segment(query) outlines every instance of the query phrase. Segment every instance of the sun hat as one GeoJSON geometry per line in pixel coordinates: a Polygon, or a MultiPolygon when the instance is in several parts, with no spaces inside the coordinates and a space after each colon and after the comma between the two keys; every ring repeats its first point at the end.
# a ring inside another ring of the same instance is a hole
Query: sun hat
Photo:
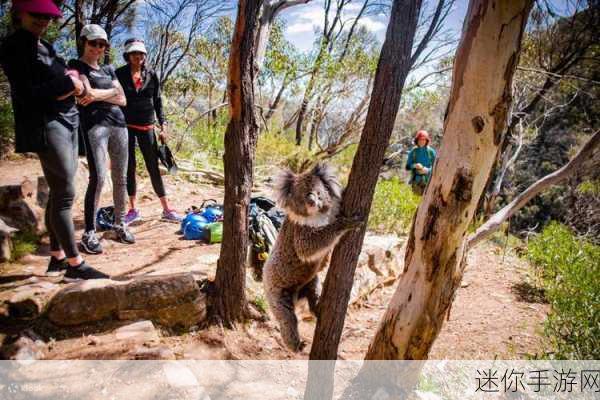
{"type": "Polygon", "coordinates": [[[127,40],[124,45],[124,55],[127,55],[128,53],[135,52],[140,52],[146,54],[147,54],[147,50],[146,49],[143,40],[139,39],[132,38],[127,40]]]}
{"type": "Polygon", "coordinates": [[[83,37],[88,41],[100,39],[105,40],[108,44],[108,38],[106,33],[104,29],[100,25],[94,24],[88,24],[83,27],[81,31],[81,37],[83,37]]]}
{"type": "Polygon", "coordinates": [[[13,0],[12,10],[16,11],[20,11],[32,13],[43,14],[58,18],[62,17],[62,13],[58,6],[51,0],[13,0]]]}

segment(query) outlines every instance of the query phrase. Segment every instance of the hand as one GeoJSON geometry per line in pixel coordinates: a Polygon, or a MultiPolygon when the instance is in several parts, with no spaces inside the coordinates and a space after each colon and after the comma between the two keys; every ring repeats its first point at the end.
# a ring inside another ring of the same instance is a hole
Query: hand
{"type": "Polygon", "coordinates": [[[71,79],[73,83],[75,88],[74,93],[75,96],[77,96],[83,93],[85,88],[83,82],[77,77],[72,76],[74,75],[69,74],[69,76],[71,79]]]}
{"type": "Polygon", "coordinates": [[[165,126],[161,126],[161,128],[158,136],[160,141],[165,144],[169,136],[165,126]]]}
{"type": "Polygon", "coordinates": [[[97,97],[96,93],[94,89],[88,89],[88,93],[84,97],[79,99],[78,101],[82,106],[86,106],[95,101],[97,101],[97,97]]]}
{"type": "Polygon", "coordinates": [[[80,79],[79,72],[77,70],[73,69],[67,69],[64,74],[74,78],[80,79]]]}

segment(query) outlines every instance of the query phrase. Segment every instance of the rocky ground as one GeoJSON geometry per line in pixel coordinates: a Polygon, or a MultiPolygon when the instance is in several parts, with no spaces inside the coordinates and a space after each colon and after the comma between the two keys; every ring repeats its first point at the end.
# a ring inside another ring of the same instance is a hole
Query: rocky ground
{"type": "MultiPolygon", "coordinates": [[[[104,254],[85,257],[91,264],[115,277],[114,282],[66,284],[58,277],[44,277],[48,254],[47,237],[36,253],[0,265],[0,339],[5,343],[4,356],[58,359],[307,359],[310,346],[298,354],[289,352],[280,341],[277,326],[271,321],[252,321],[230,330],[215,326],[204,328],[195,324],[205,313],[204,295],[195,283],[214,276],[220,246],[183,240],[177,233],[178,225],[159,220],[160,205],[147,179],[143,178],[139,190],[143,220],[132,227],[138,241],[133,245],[120,244],[107,237],[103,240],[104,254]]],[[[530,266],[510,249],[487,241],[469,253],[466,273],[447,320],[429,358],[436,359],[519,359],[542,351],[541,327],[548,311],[547,306],[532,296],[526,282],[530,266]]],[[[393,277],[401,268],[404,238],[371,236],[364,251],[351,306],[348,313],[340,349],[340,359],[362,359],[395,288],[393,277]]],[[[209,198],[222,199],[222,187],[201,182],[199,175],[166,176],[173,206],[180,212],[209,198]]],[[[35,181],[40,172],[37,160],[20,159],[0,163],[0,185],[19,184],[26,178],[35,181]]],[[[82,168],[78,178],[78,196],[74,210],[78,238],[81,234],[86,171],[82,168]]],[[[301,306],[301,334],[310,343],[316,321],[301,306]]],[[[248,275],[248,298],[260,307],[265,306],[261,286],[248,275]]],[[[110,190],[106,188],[102,198],[102,206],[111,204],[110,190]]]]}

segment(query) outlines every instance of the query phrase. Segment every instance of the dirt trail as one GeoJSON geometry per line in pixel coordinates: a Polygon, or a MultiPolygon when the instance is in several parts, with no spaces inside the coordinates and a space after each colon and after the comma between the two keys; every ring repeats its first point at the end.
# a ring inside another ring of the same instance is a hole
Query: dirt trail
{"type": "MultiPolygon", "coordinates": [[[[542,325],[547,313],[547,305],[527,302],[518,293],[530,266],[509,250],[503,257],[503,248],[488,242],[474,249],[469,255],[465,276],[452,307],[451,313],[429,357],[433,359],[519,359],[541,351],[543,344],[540,335],[542,325]]],[[[186,241],[176,234],[178,225],[160,221],[160,205],[147,179],[140,179],[139,194],[143,221],[132,227],[137,241],[136,245],[125,245],[107,239],[103,240],[104,254],[85,256],[92,265],[112,275],[138,276],[144,274],[189,271],[199,276],[213,276],[219,251],[219,245],[203,245],[193,241],[186,241]]],[[[177,335],[163,331],[159,342],[172,350],[178,358],[209,359],[290,359],[308,357],[309,345],[302,353],[294,354],[286,350],[281,343],[276,326],[272,321],[264,322],[250,322],[232,331],[224,331],[218,327],[177,335]]],[[[365,302],[349,309],[340,349],[340,357],[344,359],[362,359],[396,285],[375,291],[365,302]]],[[[166,176],[166,182],[174,208],[181,212],[192,204],[199,205],[203,199],[211,198],[222,199],[222,188],[191,183],[178,176],[166,176]]],[[[30,159],[0,162],[0,185],[20,183],[24,177],[34,178],[40,174],[39,162],[30,159]]],[[[47,246],[42,246],[37,254],[28,256],[16,263],[0,265],[0,275],[22,273],[43,276],[47,261],[47,246]]],[[[90,340],[85,336],[54,343],[50,357],[69,354],[73,357],[106,358],[102,351],[79,350],[89,346],[90,340]]],[[[83,194],[85,187],[85,170],[78,179],[78,195],[74,212],[78,239],[82,234],[83,194]]],[[[310,343],[315,323],[306,313],[300,324],[301,335],[310,343]]],[[[110,191],[105,189],[100,205],[111,204],[110,191]]],[[[111,358],[118,358],[118,353],[112,349],[111,358]]]]}

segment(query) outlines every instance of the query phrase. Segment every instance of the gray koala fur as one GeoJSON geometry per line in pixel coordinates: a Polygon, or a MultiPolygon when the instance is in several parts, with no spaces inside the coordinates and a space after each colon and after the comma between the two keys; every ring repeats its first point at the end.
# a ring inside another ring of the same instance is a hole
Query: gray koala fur
{"type": "Polygon", "coordinates": [[[328,265],[331,252],[343,234],[362,225],[362,220],[338,215],[342,192],[341,186],[332,170],[327,164],[319,163],[309,171],[298,175],[286,170],[278,177],[275,189],[278,206],[286,211],[286,216],[270,256],[265,264],[263,280],[266,297],[272,313],[279,324],[282,337],[286,345],[293,351],[300,351],[305,345],[298,332],[298,323],[295,313],[295,304],[302,296],[307,298],[310,311],[317,316],[318,312],[317,305],[320,293],[320,286],[317,274],[328,265]]]}

